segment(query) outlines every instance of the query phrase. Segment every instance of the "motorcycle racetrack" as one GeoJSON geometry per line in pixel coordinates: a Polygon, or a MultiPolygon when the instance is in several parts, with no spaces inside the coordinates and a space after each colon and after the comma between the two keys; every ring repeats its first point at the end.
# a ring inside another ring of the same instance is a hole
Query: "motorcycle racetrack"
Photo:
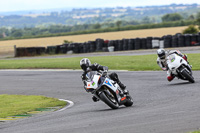
{"type": "Polygon", "coordinates": [[[199,105],[200,97],[200,71],[194,71],[193,73],[196,82],[192,84],[186,81],[175,79],[171,82],[168,82],[166,78],[166,72],[160,71],[139,71],[133,72],[121,71],[117,71],[120,79],[127,87],[134,101],[133,107],[126,107],[122,106],[118,109],[114,110],[110,109],[107,105],[100,101],[94,103],[91,99],[92,95],[86,92],[83,88],[83,84],[80,77],[82,73],[81,71],[50,70],[46,71],[32,70],[33,71],[20,70],[16,71],[8,70],[0,70],[0,94],[11,94],[34,95],[43,95],[48,97],[52,97],[69,100],[74,102],[74,106],[64,110],[36,115],[32,117],[10,121],[0,122],[0,132],[5,133],[123,133],[121,132],[133,133],[186,133],[190,131],[200,130],[200,103],[199,105]]]}

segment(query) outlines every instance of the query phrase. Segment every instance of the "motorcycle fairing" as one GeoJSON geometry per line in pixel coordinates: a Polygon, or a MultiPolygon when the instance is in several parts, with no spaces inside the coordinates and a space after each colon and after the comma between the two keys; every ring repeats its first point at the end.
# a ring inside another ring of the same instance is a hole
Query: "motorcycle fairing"
{"type": "Polygon", "coordinates": [[[94,75],[93,79],[92,80],[92,81],[87,82],[87,89],[92,89],[90,88],[96,89],[98,87],[98,83],[100,76],[101,75],[94,75]]]}

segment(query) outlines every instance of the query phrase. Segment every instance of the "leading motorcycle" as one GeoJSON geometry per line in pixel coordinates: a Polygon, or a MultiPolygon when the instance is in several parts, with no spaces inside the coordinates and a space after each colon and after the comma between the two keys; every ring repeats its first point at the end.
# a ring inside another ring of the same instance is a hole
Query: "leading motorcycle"
{"type": "Polygon", "coordinates": [[[107,72],[103,72],[91,71],[86,74],[87,80],[85,80],[85,83],[84,83],[86,87],[86,91],[90,92],[96,97],[102,101],[110,107],[110,108],[115,109],[119,108],[119,106],[123,105],[127,107],[132,106],[133,104],[133,100],[129,93],[128,92],[126,93],[121,89],[117,83],[109,78],[109,76],[107,76],[107,72]]]}

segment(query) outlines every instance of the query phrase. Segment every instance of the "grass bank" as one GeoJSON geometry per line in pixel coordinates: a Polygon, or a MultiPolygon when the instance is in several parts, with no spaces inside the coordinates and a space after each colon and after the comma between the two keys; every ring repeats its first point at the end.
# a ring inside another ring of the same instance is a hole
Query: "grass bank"
{"type": "Polygon", "coordinates": [[[38,108],[56,107],[57,106],[65,106],[66,104],[66,102],[58,100],[59,99],[45,97],[43,96],[36,96],[32,95],[28,96],[22,95],[9,95],[3,94],[5,95],[0,95],[0,118],[4,118],[8,116],[12,116],[22,114],[26,114],[27,112],[34,111],[38,108]]]}
{"type": "MultiPolygon", "coordinates": [[[[96,62],[102,65],[108,66],[109,68],[110,69],[115,70],[119,70],[140,71],[151,71],[160,70],[156,62],[157,57],[156,53],[152,55],[145,55],[125,56],[106,56],[88,57],[91,61],[92,63],[96,62]]],[[[72,58],[61,58],[41,59],[32,59],[12,60],[0,60],[0,69],[80,69],[79,63],[80,61],[83,57],[74,57],[72,58]]],[[[200,53],[196,53],[198,54],[188,54],[188,59],[191,65],[193,66],[193,70],[200,70],[200,53]]]]}

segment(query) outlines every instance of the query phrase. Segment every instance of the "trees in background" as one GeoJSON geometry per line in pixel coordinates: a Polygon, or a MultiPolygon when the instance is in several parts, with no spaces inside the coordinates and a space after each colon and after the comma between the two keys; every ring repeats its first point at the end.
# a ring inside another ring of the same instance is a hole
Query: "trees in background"
{"type": "Polygon", "coordinates": [[[195,34],[199,32],[199,30],[195,25],[191,25],[183,31],[183,34],[195,34]]]}
{"type": "Polygon", "coordinates": [[[174,13],[170,14],[167,14],[162,17],[162,22],[167,22],[174,21],[178,21],[183,20],[183,17],[178,13],[174,13]]]}
{"type": "Polygon", "coordinates": [[[47,26],[42,24],[36,27],[13,28],[8,27],[4,27],[0,28],[0,39],[25,38],[45,37],[52,36],[71,35],[84,34],[93,33],[106,32],[124,30],[148,29],[151,28],[169,27],[182,26],[192,25],[187,28],[188,29],[183,32],[186,33],[194,33],[199,32],[195,29],[197,28],[193,25],[198,25],[200,29],[200,12],[197,13],[188,17],[183,17],[179,14],[177,13],[167,14],[162,17],[163,21],[163,23],[156,23],[155,18],[155,17],[152,18],[147,16],[142,19],[141,21],[135,20],[131,20],[127,21],[123,20],[123,16],[121,16],[122,18],[117,20],[117,21],[112,22],[112,20],[107,18],[104,23],[86,24],[78,24],[70,26],[65,25],[61,24],[52,24],[47,26]]]}

